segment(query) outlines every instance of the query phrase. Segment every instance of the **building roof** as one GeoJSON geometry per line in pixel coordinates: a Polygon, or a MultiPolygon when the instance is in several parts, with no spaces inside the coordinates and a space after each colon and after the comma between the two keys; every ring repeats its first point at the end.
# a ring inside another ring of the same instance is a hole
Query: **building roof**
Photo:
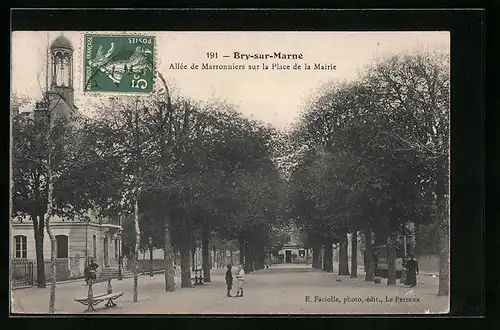
{"type": "Polygon", "coordinates": [[[50,48],[52,49],[57,48],[61,48],[68,49],[72,51],[73,51],[73,47],[69,39],[65,36],[61,34],[61,35],[56,38],[52,43],[50,48]]]}

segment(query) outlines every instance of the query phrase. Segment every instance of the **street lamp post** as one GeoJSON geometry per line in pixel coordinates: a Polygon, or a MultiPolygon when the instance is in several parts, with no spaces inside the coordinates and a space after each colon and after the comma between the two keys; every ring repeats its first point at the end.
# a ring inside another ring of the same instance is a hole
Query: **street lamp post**
{"type": "Polygon", "coordinates": [[[87,263],[88,257],[88,221],[86,221],[85,228],[86,239],[85,246],[85,263],[87,263]]]}
{"type": "Polygon", "coordinates": [[[88,261],[88,227],[90,222],[90,218],[89,217],[85,217],[85,235],[86,239],[85,246],[85,265],[87,265],[88,261]]]}
{"type": "Polygon", "coordinates": [[[122,280],[122,229],[122,219],[120,213],[118,216],[119,221],[119,225],[120,227],[117,234],[119,242],[118,247],[118,280],[122,280]]]}
{"type": "Polygon", "coordinates": [[[150,277],[153,277],[153,251],[152,238],[150,235],[149,240],[150,256],[150,277]]]}
{"type": "Polygon", "coordinates": [[[118,232],[118,238],[119,242],[118,247],[118,280],[122,280],[122,257],[121,252],[122,248],[121,229],[118,232]]]}

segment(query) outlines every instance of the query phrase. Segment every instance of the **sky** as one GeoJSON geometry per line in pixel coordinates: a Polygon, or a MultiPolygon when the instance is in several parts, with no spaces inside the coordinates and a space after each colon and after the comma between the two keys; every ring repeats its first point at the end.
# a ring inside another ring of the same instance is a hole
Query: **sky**
{"type": "MultiPolygon", "coordinates": [[[[265,122],[279,128],[287,127],[295,120],[317,88],[330,81],[352,80],[377,57],[422,49],[449,52],[450,45],[449,32],[146,32],[140,34],[157,36],[157,66],[174,92],[201,101],[216,98],[224,99],[236,105],[245,116],[265,122]],[[318,63],[335,65],[337,70],[215,70],[172,70],[168,68],[172,63],[197,64],[260,64],[264,62],[270,66],[275,63],[292,65],[296,63],[301,65],[318,63]],[[248,53],[272,53],[277,52],[303,54],[303,60],[233,60],[233,52],[248,53]],[[218,52],[219,60],[207,60],[207,52],[218,52]],[[230,58],[221,58],[228,54],[230,58]]],[[[35,100],[40,98],[42,89],[45,84],[44,72],[45,64],[44,54],[47,46],[47,37],[51,43],[62,32],[26,31],[15,31],[12,38],[11,79],[12,91],[30,96],[35,100]]],[[[64,35],[72,42],[74,49],[74,80],[76,105],[84,112],[89,98],[96,98],[82,94],[83,69],[82,54],[83,32],[65,31],[64,35]]]]}

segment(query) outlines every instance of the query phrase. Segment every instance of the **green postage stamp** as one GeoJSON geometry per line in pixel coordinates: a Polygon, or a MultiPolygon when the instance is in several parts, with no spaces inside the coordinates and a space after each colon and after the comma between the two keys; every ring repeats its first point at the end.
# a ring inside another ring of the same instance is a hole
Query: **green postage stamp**
{"type": "Polygon", "coordinates": [[[154,83],[155,71],[155,63],[156,41],[154,36],[115,34],[117,35],[101,34],[85,34],[84,37],[83,55],[84,69],[83,75],[84,79],[83,86],[83,91],[93,93],[110,92],[108,93],[146,94],[152,92],[154,83]]]}

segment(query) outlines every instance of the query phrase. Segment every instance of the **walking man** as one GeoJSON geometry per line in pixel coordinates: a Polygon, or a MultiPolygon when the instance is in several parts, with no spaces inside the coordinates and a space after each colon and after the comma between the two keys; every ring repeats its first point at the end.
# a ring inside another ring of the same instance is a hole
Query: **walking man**
{"type": "Polygon", "coordinates": [[[415,260],[413,255],[409,255],[409,259],[406,263],[407,272],[406,276],[406,280],[405,284],[410,287],[415,287],[416,285],[416,276],[419,272],[418,263],[419,262],[415,260]]]}
{"type": "Polygon", "coordinates": [[[231,289],[232,291],[233,278],[232,271],[231,273],[232,265],[230,264],[227,265],[227,270],[225,276],[226,283],[227,287],[227,297],[232,297],[230,293],[231,289]]]}
{"type": "Polygon", "coordinates": [[[237,288],[238,288],[237,292],[236,297],[243,297],[244,278],[245,274],[243,267],[240,263],[238,273],[236,277],[237,281],[237,288]]]}

